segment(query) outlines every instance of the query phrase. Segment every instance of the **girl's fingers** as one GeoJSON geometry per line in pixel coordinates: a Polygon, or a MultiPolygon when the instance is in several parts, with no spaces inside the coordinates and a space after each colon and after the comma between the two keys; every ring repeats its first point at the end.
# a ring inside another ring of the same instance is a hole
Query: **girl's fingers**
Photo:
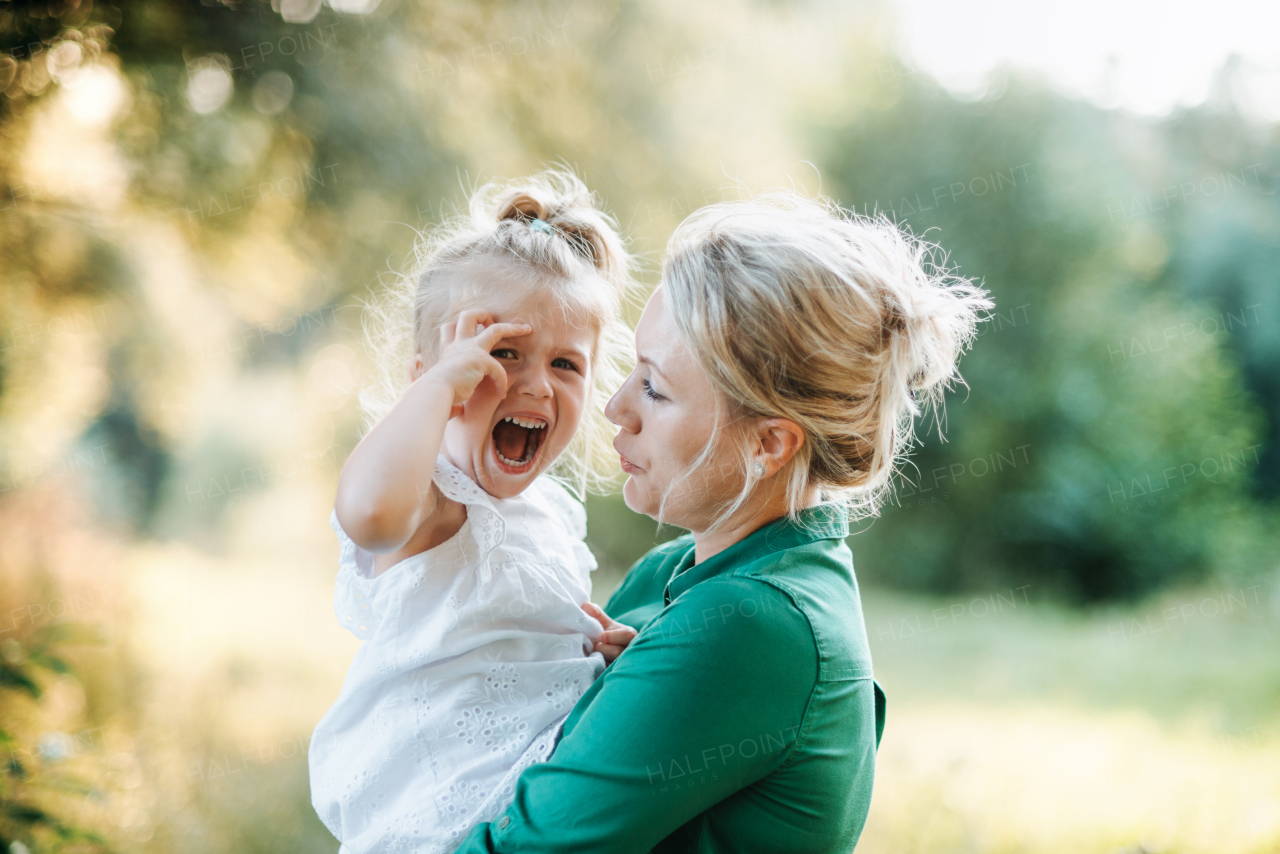
{"type": "Polygon", "coordinates": [[[491,377],[500,391],[505,395],[508,387],[508,378],[505,370],[497,359],[490,356],[485,359],[483,363],[485,375],[491,377]]]}
{"type": "Polygon", "coordinates": [[[599,643],[622,647],[627,645],[636,637],[637,633],[633,628],[623,626],[622,628],[607,630],[602,633],[599,643]]]}
{"type": "Polygon", "coordinates": [[[638,633],[634,628],[619,623],[612,619],[598,606],[593,603],[588,602],[581,605],[582,610],[601,623],[605,629],[602,633],[599,640],[593,643],[593,650],[601,653],[608,664],[617,658],[628,645],[634,640],[638,633]]]}
{"type": "Polygon", "coordinates": [[[478,345],[490,350],[500,341],[504,339],[518,337],[530,334],[532,327],[526,323],[492,323],[476,336],[478,345]]]}
{"type": "Polygon", "coordinates": [[[607,644],[597,643],[593,651],[600,652],[607,662],[611,662],[617,658],[623,651],[623,647],[607,644]]]}
{"type": "MultiPolygon", "coordinates": [[[[505,395],[508,387],[508,375],[499,361],[486,353],[481,355],[480,366],[484,372],[467,394],[474,394],[476,387],[487,377],[492,378],[498,389],[505,395]]],[[[451,419],[460,415],[465,411],[464,402],[455,402],[451,407],[449,418],[451,419]]],[[[455,388],[455,394],[459,393],[455,388]]]]}
{"type": "Polygon", "coordinates": [[[487,325],[493,323],[493,317],[491,313],[482,309],[471,309],[461,312],[454,326],[454,339],[476,337],[478,333],[478,326],[487,325]]]}
{"type": "Polygon", "coordinates": [[[486,311],[475,309],[471,309],[461,312],[454,324],[446,324],[441,327],[442,345],[447,346],[460,338],[474,337],[476,333],[476,327],[486,319],[492,319],[491,315],[486,311]]]}
{"type": "Polygon", "coordinates": [[[492,314],[486,310],[473,309],[462,312],[454,324],[446,324],[441,329],[442,350],[458,340],[475,338],[478,346],[488,350],[492,349],[500,340],[527,335],[533,330],[528,323],[501,323],[495,322],[492,314]]]}
{"type": "Polygon", "coordinates": [[[477,338],[480,346],[490,348],[504,338],[517,337],[529,334],[532,328],[528,323],[496,322],[492,314],[486,310],[474,309],[461,312],[455,326],[455,339],[468,338],[477,338]]]}
{"type": "Polygon", "coordinates": [[[582,605],[583,610],[599,622],[603,628],[607,630],[618,625],[597,605],[589,602],[582,605]]]}

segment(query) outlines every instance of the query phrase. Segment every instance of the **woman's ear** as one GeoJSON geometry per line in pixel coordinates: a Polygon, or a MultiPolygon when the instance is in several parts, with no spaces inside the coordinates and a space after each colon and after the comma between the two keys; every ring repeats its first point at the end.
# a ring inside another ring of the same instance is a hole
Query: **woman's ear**
{"type": "Polygon", "coordinates": [[[763,477],[770,477],[790,462],[803,445],[805,438],[803,430],[793,421],[788,418],[763,418],[758,427],[758,435],[762,457],[759,461],[764,467],[763,477]]]}
{"type": "Polygon", "coordinates": [[[413,360],[409,368],[409,377],[410,383],[415,381],[425,372],[426,368],[425,360],[420,352],[414,354],[413,360]]]}

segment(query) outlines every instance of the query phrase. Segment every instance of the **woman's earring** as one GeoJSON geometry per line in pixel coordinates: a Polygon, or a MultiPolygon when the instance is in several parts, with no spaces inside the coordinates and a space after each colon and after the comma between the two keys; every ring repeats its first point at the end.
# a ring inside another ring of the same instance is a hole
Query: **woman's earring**
{"type": "Polygon", "coordinates": [[[764,470],[765,472],[763,464],[759,462],[755,462],[753,470],[754,474],[757,478],[764,476],[764,470]]]}

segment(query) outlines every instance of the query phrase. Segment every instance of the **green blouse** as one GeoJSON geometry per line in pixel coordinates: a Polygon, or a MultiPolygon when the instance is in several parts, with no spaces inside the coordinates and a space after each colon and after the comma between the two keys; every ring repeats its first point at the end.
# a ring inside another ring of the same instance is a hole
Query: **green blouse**
{"type": "Polygon", "coordinates": [[[844,540],[849,531],[847,511],[836,504],[802,510],[798,523],[779,519],[697,565],[689,534],[652,550],[633,567],[605,608],[612,618],[641,630],[637,638],[576,703],[550,760],[527,768],[519,777],[513,804],[492,822],[474,827],[459,852],[849,852],[861,833],[871,800],[876,752],[884,722],[884,696],[875,682],[851,554],[844,540]]]}

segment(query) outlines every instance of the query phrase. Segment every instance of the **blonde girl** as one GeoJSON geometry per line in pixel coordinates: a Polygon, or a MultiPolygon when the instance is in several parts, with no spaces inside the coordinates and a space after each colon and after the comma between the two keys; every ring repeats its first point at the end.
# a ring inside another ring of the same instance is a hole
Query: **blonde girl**
{"type": "Polygon", "coordinates": [[[347,852],[442,851],[455,847],[472,825],[495,814],[509,802],[518,771],[548,757],[568,710],[634,633],[588,605],[594,559],[584,543],[586,514],[564,485],[579,493],[599,477],[609,434],[600,406],[617,383],[621,343],[627,337],[618,317],[628,282],[628,257],[611,223],[579,180],[565,172],[550,172],[515,184],[483,187],[471,200],[470,215],[420,245],[418,266],[374,308],[369,338],[386,371],[380,383],[362,398],[372,425],[343,466],[331,521],[342,547],[334,608],[342,624],[362,640],[336,703],[317,725],[310,753],[313,805],[347,852]]]}

